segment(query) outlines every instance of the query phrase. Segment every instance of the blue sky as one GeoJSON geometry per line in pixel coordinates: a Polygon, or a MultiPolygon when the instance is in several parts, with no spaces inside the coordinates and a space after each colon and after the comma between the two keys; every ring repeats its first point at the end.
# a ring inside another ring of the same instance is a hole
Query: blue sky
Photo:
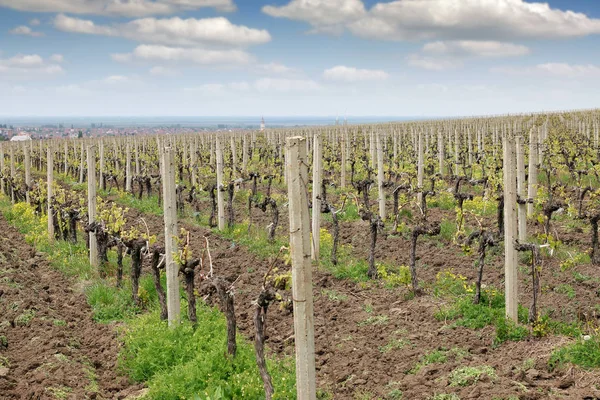
{"type": "Polygon", "coordinates": [[[600,0],[555,0],[545,3],[517,0],[264,0],[0,0],[0,115],[8,116],[197,115],[333,116],[338,115],[435,116],[494,114],[596,107],[600,105],[600,0]]]}

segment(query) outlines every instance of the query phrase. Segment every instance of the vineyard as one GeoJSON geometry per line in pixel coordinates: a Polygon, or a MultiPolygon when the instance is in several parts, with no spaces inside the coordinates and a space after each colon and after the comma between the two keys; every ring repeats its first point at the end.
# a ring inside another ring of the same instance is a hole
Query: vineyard
{"type": "Polygon", "coordinates": [[[3,143],[0,149],[0,226],[4,233],[0,241],[0,393],[2,398],[107,399],[493,399],[600,398],[600,247],[597,228],[600,220],[600,111],[571,112],[380,124],[156,136],[126,136],[3,143]]]}

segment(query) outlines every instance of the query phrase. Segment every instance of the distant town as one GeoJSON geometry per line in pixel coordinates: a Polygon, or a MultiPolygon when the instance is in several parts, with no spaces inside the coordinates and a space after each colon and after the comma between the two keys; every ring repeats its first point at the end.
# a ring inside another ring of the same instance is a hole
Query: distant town
{"type": "Polygon", "coordinates": [[[92,123],[85,127],[78,126],[74,124],[67,125],[62,123],[56,124],[46,124],[39,126],[15,126],[7,124],[0,124],[0,140],[7,141],[16,141],[59,138],[68,138],[68,139],[115,136],[152,135],[195,133],[205,131],[205,132],[243,130],[257,130],[264,131],[266,126],[264,118],[262,118],[259,124],[252,126],[247,125],[242,127],[238,125],[218,124],[213,126],[197,127],[183,126],[180,124],[175,124],[171,126],[152,126],[130,127],[117,126],[101,123],[92,123]]]}

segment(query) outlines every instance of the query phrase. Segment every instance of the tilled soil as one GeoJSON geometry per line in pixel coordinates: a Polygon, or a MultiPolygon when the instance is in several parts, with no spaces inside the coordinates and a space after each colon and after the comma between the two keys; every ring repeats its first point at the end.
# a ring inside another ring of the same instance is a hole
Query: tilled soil
{"type": "Polygon", "coordinates": [[[119,344],[115,325],[101,325],[93,322],[91,308],[87,305],[85,297],[80,291],[73,289],[73,282],[51,267],[42,253],[38,253],[24,241],[23,236],[0,215],[0,229],[3,233],[0,238],[0,339],[0,357],[0,399],[122,399],[140,389],[139,385],[134,385],[118,372],[117,363],[119,344]]]}
{"type": "MultiPolygon", "coordinates": [[[[600,395],[595,386],[600,383],[599,374],[583,372],[577,369],[549,372],[547,366],[548,358],[555,347],[568,343],[570,339],[554,337],[506,343],[497,348],[493,347],[494,329],[490,327],[477,331],[464,328],[449,328],[449,323],[436,320],[433,315],[444,305],[442,300],[429,295],[409,300],[406,289],[387,289],[378,283],[360,284],[337,280],[324,271],[314,271],[316,357],[318,386],[333,393],[335,399],[370,399],[380,395],[385,398],[395,389],[403,391],[405,399],[426,399],[438,393],[456,393],[463,399],[484,399],[516,397],[522,399],[566,398],[575,399],[600,395]],[[452,371],[463,366],[491,366],[497,376],[483,376],[480,380],[465,387],[450,387],[448,377],[452,371]],[[449,354],[447,362],[429,365],[414,373],[408,373],[420,360],[423,354],[442,348],[460,348],[457,356],[449,354]]],[[[204,235],[209,239],[215,272],[235,283],[235,303],[239,329],[246,338],[254,338],[251,303],[257,296],[271,261],[261,259],[244,248],[194,224],[179,223],[191,232],[191,247],[200,250],[204,245],[204,235]]],[[[430,266],[419,270],[421,279],[432,282],[437,272],[449,267],[472,278],[472,260],[462,255],[456,248],[427,241],[419,246],[420,262],[430,266]]],[[[273,305],[268,314],[268,347],[277,354],[293,354],[293,316],[273,305]]],[[[378,243],[378,255],[397,263],[406,263],[408,256],[408,240],[391,237],[378,243]]],[[[359,232],[369,232],[359,221],[343,228],[345,242],[353,241],[358,253],[366,251],[369,240],[359,232]]],[[[127,217],[131,224],[143,217],[151,232],[160,234],[164,231],[163,218],[140,213],[136,210],[130,210],[127,217]]],[[[495,262],[486,271],[486,280],[501,283],[503,267],[495,262]]],[[[289,268],[280,262],[278,266],[282,272],[289,268]]],[[[587,290],[584,298],[593,297],[593,291],[587,290]]]]}

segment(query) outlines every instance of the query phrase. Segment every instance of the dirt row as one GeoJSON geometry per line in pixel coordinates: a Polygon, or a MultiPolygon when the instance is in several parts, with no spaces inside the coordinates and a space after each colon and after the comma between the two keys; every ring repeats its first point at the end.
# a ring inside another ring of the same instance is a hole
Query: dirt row
{"type": "Polygon", "coordinates": [[[0,237],[0,399],[123,399],[139,391],[140,386],[131,384],[127,378],[118,373],[117,362],[119,343],[114,325],[102,325],[93,323],[91,309],[87,304],[84,294],[74,288],[74,282],[50,266],[42,253],[38,253],[24,241],[23,236],[5,220],[4,216],[0,216],[0,229],[3,233],[0,237]]]}

